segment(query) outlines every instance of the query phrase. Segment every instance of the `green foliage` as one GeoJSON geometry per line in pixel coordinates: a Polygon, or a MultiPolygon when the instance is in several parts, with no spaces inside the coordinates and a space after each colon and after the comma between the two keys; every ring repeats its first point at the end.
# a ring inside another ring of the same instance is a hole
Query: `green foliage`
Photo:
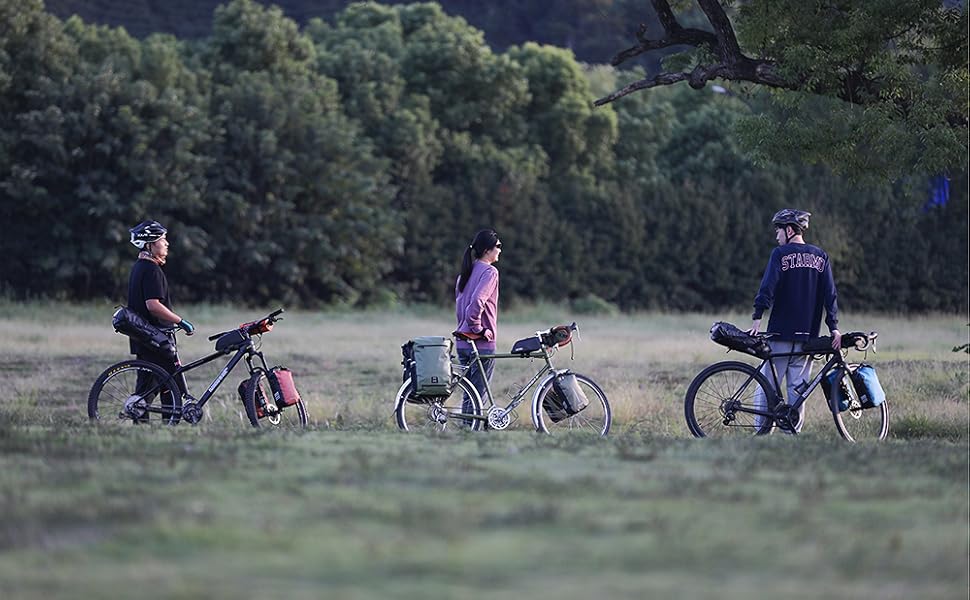
{"type": "Polygon", "coordinates": [[[774,58],[789,81],[797,82],[804,93],[780,91],[773,94],[773,111],[742,121],[738,130],[746,145],[761,162],[784,160],[826,164],[838,173],[856,177],[895,179],[914,173],[930,174],[964,171],[967,167],[968,88],[970,81],[966,59],[968,48],[966,6],[930,0],[900,2],[893,0],[856,0],[829,5],[793,0],[762,0],[742,3],[734,20],[742,47],[759,56],[774,58]]]}
{"type": "MultiPolygon", "coordinates": [[[[507,248],[501,263],[503,302],[572,301],[574,306],[716,310],[749,306],[772,244],[768,216],[782,206],[797,206],[815,213],[809,241],[820,243],[833,258],[843,306],[854,309],[955,311],[967,309],[967,204],[965,171],[953,172],[953,198],[945,207],[922,208],[926,182],[914,176],[897,184],[848,184],[824,168],[751,159],[735,135],[739,128],[756,140],[794,130],[810,163],[814,152],[836,154],[851,168],[885,168],[878,154],[831,142],[852,127],[902,154],[900,130],[882,129],[878,112],[863,120],[817,101],[781,98],[794,119],[785,131],[753,116],[773,100],[757,94],[717,95],[661,88],[594,111],[589,100],[644,73],[579,64],[569,50],[529,42],[500,53],[488,46],[481,31],[433,4],[352,3],[328,22],[312,19],[303,29],[280,11],[249,0],[235,0],[216,11],[210,36],[188,44],[164,34],[136,40],[123,30],[86,24],[78,17],[59,22],[36,1],[0,0],[0,214],[12,235],[0,236],[6,266],[0,273],[0,290],[13,297],[122,298],[134,249],[127,244],[127,229],[144,218],[161,219],[170,229],[172,257],[167,267],[178,303],[194,300],[257,304],[280,301],[289,305],[450,303],[462,251],[478,228],[495,227],[507,248]]],[[[941,21],[934,35],[950,35],[941,21]]]]}

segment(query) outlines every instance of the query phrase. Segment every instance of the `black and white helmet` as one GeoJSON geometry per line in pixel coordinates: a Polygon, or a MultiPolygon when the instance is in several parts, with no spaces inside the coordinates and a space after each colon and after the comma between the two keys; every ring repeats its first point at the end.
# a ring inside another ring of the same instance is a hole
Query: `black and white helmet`
{"type": "Polygon", "coordinates": [[[790,225],[795,226],[802,231],[806,231],[809,226],[809,220],[811,213],[795,209],[790,209],[786,208],[779,211],[772,217],[772,223],[777,227],[784,227],[790,225]]]}
{"type": "Polygon", "coordinates": [[[157,241],[167,234],[166,228],[156,221],[150,220],[141,223],[130,229],[131,238],[130,241],[134,246],[140,249],[144,248],[147,243],[151,243],[157,241]]]}

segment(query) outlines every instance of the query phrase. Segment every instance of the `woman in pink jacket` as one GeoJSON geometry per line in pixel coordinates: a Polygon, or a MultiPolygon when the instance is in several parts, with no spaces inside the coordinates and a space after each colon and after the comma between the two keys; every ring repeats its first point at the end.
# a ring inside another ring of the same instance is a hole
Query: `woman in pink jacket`
{"type": "MultiPolygon", "coordinates": [[[[499,284],[499,273],[493,265],[497,262],[501,253],[501,243],[496,232],[490,228],[478,232],[470,245],[466,248],[463,256],[460,274],[456,283],[456,306],[457,330],[474,339],[480,355],[494,354],[496,349],[499,284]]],[[[494,368],[494,359],[481,358],[484,375],[476,365],[466,375],[483,396],[486,378],[490,381],[494,368]]],[[[461,364],[466,365],[472,363],[473,357],[470,343],[460,340],[456,344],[461,364]]],[[[471,406],[467,397],[463,403],[463,410],[470,410],[471,406]]]]}

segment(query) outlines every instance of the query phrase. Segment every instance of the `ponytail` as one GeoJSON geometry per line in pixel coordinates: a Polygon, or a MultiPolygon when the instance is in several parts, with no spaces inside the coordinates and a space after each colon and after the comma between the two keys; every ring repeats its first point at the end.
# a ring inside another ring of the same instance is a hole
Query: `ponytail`
{"type": "Polygon", "coordinates": [[[463,292],[471,276],[474,260],[480,258],[489,250],[495,247],[498,242],[498,235],[493,229],[484,229],[477,233],[471,245],[466,248],[463,255],[458,283],[458,288],[459,292],[463,292]]]}

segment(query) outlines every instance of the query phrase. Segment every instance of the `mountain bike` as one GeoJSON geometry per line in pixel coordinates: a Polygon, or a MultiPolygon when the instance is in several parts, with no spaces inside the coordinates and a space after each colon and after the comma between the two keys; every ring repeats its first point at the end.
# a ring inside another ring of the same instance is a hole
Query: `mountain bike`
{"type": "MultiPolygon", "coordinates": [[[[688,427],[695,437],[739,435],[766,435],[776,427],[794,435],[801,427],[800,408],[815,388],[835,369],[840,370],[833,385],[839,385],[849,406],[843,411],[835,404],[834,393],[828,401],[838,433],[849,442],[870,439],[882,440],[888,435],[890,412],[887,400],[876,407],[865,407],[849,377],[860,365],[846,362],[849,347],[861,352],[874,351],[878,333],[850,332],[842,335],[842,350],[831,348],[831,338],[823,337],[807,341],[800,352],[768,353],[758,367],[739,361],[719,362],[704,369],[690,384],[685,399],[685,414],[688,427]],[[797,396],[788,403],[784,400],[773,358],[810,355],[814,359],[829,359],[810,382],[803,382],[796,387],[797,396]],[[756,396],[766,399],[765,405],[755,401],[756,396]],[[764,374],[770,372],[771,380],[764,374]]],[[[757,334],[765,341],[769,335],[757,334]]]]}
{"type": "MultiPolygon", "coordinates": [[[[173,374],[153,363],[140,360],[125,360],[107,368],[95,381],[88,398],[88,415],[91,420],[137,423],[146,423],[155,418],[164,423],[175,425],[181,420],[194,425],[204,418],[203,408],[226,378],[243,359],[248,367],[248,377],[240,386],[241,400],[247,417],[252,427],[305,427],[308,421],[307,409],[302,399],[296,400],[294,404],[281,405],[274,395],[267,393],[268,377],[271,371],[260,348],[262,335],[270,331],[283,312],[281,308],[260,319],[242,324],[237,328],[210,336],[208,341],[215,341],[215,352],[178,368],[173,374]],[[229,360],[207,388],[201,398],[197,399],[189,393],[183,374],[234,352],[229,360]]],[[[162,329],[174,344],[176,327],[162,329]]]]}
{"type": "Polygon", "coordinates": [[[394,412],[399,428],[405,431],[426,430],[444,430],[450,427],[478,431],[484,429],[505,430],[514,422],[517,416],[515,409],[524,402],[530,389],[535,388],[531,398],[530,413],[533,427],[539,432],[548,433],[570,430],[591,431],[603,436],[608,434],[612,421],[612,411],[606,395],[597,383],[587,376],[574,373],[567,369],[556,370],[551,360],[558,349],[572,342],[572,333],[579,330],[574,322],[572,325],[555,327],[546,332],[536,332],[534,338],[525,338],[514,345],[513,350],[522,342],[531,342],[525,351],[485,355],[479,354],[476,341],[458,332],[453,333],[455,338],[470,342],[474,358],[468,366],[452,362],[452,392],[449,396],[416,397],[406,358],[404,365],[403,382],[396,395],[394,412]],[[537,359],[542,361],[538,370],[524,385],[509,393],[510,401],[502,406],[496,401],[488,381],[484,378],[484,397],[466,375],[473,367],[484,373],[482,357],[498,359],[537,359]],[[556,377],[572,375],[590,403],[579,412],[571,415],[555,408],[562,404],[554,383],[556,377]]]}

